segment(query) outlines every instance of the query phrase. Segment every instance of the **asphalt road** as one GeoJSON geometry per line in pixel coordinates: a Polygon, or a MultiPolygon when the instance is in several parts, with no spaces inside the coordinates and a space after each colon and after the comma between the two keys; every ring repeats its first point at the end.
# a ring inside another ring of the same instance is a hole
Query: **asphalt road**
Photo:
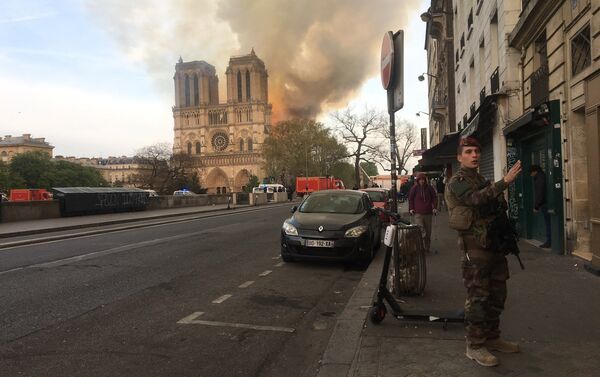
{"type": "Polygon", "coordinates": [[[336,318],[340,314],[362,275],[362,270],[341,264],[305,263],[283,263],[279,258],[279,235],[281,223],[289,214],[289,207],[272,207],[244,213],[236,213],[18,247],[0,249],[0,376],[314,376],[336,318]]]}

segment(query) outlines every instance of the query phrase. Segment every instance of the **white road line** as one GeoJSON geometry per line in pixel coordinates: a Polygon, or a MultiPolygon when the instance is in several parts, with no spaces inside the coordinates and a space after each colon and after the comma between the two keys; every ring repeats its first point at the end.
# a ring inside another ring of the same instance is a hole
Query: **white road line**
{"type": "Polygon", "coordinates": [[[188,316],[177,322],[179,324],[193,324],[209,326],[222,327],[228,327],[249,329],[253,330],[262,331],[270,331],[292,333],[296,332],[294,328],[281,327],[275,326],[264,326],[247,324],[239,323],[229,323],[225,322],[211,321],[197,320],[198,317],[202,316],[205,312],[196,312],[188,316]]]}
{"type": "Polygon", "coordinates": [[[1,275],[17,271],[22,270],[25,268],[23,267],[17,267],[19,268],[14,268],[9,270],[1,271],[0,274],[1,275]]]}
{"type": "Polygon", "coordinates": [[[225,301],[231,297],[233,296],[230,294],[226,294],[212,301],[212,303],[219,304],[225,301]]]}
{"type": "Polygon", "coordinates": [[[246,281],[246,282],[238,286],[240,287],[237,288],[246,288],[253,284],[255,282],[253,281],[246,281]]]}
{"type": "Polygon", "coordinates": [[[260,274],[259,275],[259,276],[264,277],[270,274],[271,272],[272,274],[272,270],[267,270],[265,271],[260,274]]]}
{"type": "Polygon", "coordinates": [[[286,263],[283,262],[281,262],[277,264],[276,263],[275,267],[281,267],[286,263]]]}

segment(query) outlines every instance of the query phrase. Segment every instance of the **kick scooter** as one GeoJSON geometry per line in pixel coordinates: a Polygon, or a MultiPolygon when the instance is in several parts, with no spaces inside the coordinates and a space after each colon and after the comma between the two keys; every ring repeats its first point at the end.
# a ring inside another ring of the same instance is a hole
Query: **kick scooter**
{"type": "Polygon", "coordinates": [[[377,296],[369,312],[370,321],[374,324],[379,324],[385,317],[387,312],[386,303],[391,308],[391,313],[396,319],[401,320],[436,322],[442,322],[445,330],[448,323],[453,322],[460,323],[464,322],[464,313],[462,310],[454,312],[446,311],[429,312],[409,310],[409,311],[402,309],[387,287],[388,273],[393,252],[400,252],[398,240],[398,226],[403,226],[410,225],[410,223],[402,219],[400,215],[383,209],[378,209],[391,218],[390,225],[387,227],[384,242],[386,249],[383,268],[377,291],[377,296]]]}

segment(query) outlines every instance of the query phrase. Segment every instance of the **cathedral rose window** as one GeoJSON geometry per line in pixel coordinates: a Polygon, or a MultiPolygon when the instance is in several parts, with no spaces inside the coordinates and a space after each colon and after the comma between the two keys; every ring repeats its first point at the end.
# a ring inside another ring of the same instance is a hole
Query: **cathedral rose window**
{"type": "Polygon", "coordinates": [[[228,137],[225,133],[221,132],[217,132],[212,138],[212,144],[215,150],[220,151],[224,151],[227,147],[229,143],[228,137]]]}

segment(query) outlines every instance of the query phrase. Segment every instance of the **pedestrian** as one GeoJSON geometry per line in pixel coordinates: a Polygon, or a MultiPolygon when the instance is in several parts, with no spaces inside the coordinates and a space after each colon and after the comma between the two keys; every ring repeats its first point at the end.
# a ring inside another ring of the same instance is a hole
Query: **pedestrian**
{"type": "Polygon", "coordinates": [[[435,190],[428,183],[426,175],[423,173],[418,173],[417,178],[417,184],[413,185],[408,195],[409,205],[409,210],[410,214],[415,216],[415,223],[422,227],[422,233],[424,249],[429,253],[431,240],[432,224],[432,215],[437,214],[437,198],[435,190]]]}
{"type": "Polygon", "coordinates": [[[438,211],[442,211],[444,207],[448,208],[447,207],[444,197],[445,187],[445,180],[443,176],[440,176],[437,180],[436,185],[437,197],[438,207],[438,211]]]}
{"type": "Polygon", "coordinates": [[[502,179],[492,184],[484,179],[478,172],[479,163],[481,155],[481,146],[475,138],[469,137],[460,139],[456,157],[460,163],[460,170],[448,181],[445,197],[449,212],[449,226],[458,231],[458,244],[464,255],[462,259],[462,270],[463,282],[467,290],[467,296],[465,304],[466,356],[484,366],[498,366],[498,359],[489,351],[498,351],[508,353],[520,352],[518,343],[506,341],[500,337],[500,316],[503,310],[507,291],[506,280],[510,277],[504,250],[492,242],[496,228],[490,224],[508,208],[503,193],[516,179],[521,170],[521,162],[517,161],[502,179]]]}
{"type": "Polygon", "coordinates": [[[543,216],[546,230],[546,238],[544,243],[538,246],[542,248],[550,248],[552,243],[551,240],[551,221],[546,199],[546,175],[539,165],[532,165],[530,168],[530,176],[533,177],[534,183],[534,207],[533,211],[536,213],[540,211],[543,216]]]}

